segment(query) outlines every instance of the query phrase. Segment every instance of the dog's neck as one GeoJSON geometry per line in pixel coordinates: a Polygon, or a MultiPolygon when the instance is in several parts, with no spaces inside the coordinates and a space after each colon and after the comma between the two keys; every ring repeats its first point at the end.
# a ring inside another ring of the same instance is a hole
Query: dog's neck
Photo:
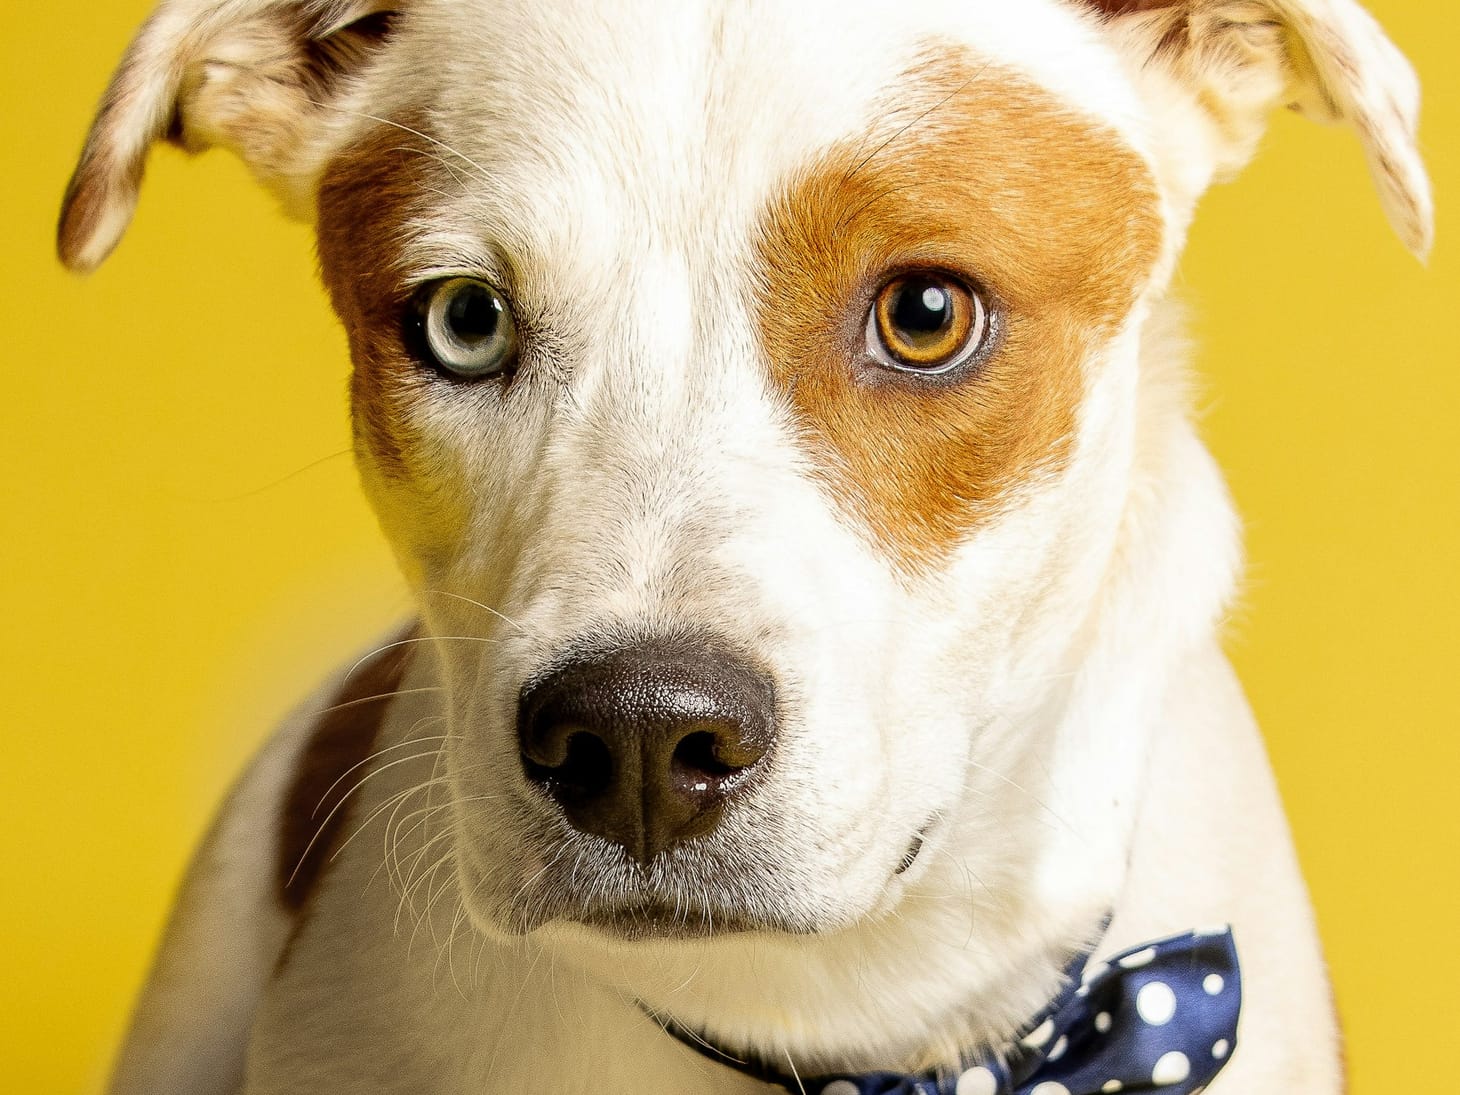
{"type": "MultiPolygon", "coordinates": [[[[1061,993],[1012,1040],[993,1053],[960,1056],[957,1065],[911,1074],[883,1070],[809,1078],[810,1088],[826,1095],[969,1095],[1042,1095],[1047,1092],[1140,1090],[1152,1082],[1176,1095],[1195,1095],[1223,1070],[1236,1044],[1242,1001],[1242,979],[1232,934],[1224,925],[1147,942],[1092,966],[1087,953],[1076,957],[1066,969],[1061,993]]],[[[663,1029],[686,1047],[727,1069],[804,1095],[809,1081],[766,1060],[739,1058],[698,1034],[666,1021],[663,1029]]]]}
{"type": "MultiPolygon", "coordinates": [[[[668,1016],[659,1016],[646,1009],[646,1014],[663,1028],[666,1033],[693,1051],[723,1066],[758,1080],[793,1091],[801,1090],[804,1086],[801,1075],[783,1064],[752,1051],[738,1051],[720,1044],[706,1032],[689,1029],[668,1016]]],[[[1060,991],[1036,1015],[1002,1041],[1001,1046],[1013,1045],[1016,1038],[1026,1038],[1045,1019],[1067,1004],[1081,984],[1081,979],[1089,964],[1093,948],[1078,953],[1064,966],[1060,991]]],[[[950,1053],[926,1053],[928,1064],[907,1071],[950,1072],[949,1062],[966,1063],[981,1056],[988,1057],[993,1052],[965,1037],[959,1049],[950,1053]]],[[[1108,918],[1101,928],[1102,937],[1108,925],[1108,918]]],[[[963,1021],[966,1025],[971,1020],[965,1016],[963,1021]]]]}

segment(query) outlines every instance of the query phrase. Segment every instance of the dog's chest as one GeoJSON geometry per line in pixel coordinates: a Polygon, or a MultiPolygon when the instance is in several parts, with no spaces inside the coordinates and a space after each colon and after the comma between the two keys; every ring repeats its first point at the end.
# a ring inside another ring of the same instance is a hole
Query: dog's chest
{"type": "Polygon", "coordinates": [[[600,1095],[609,1091],[642,1095],[744,1095],[769,1089],[678,1044],[624,998],[528,948],[474,943],[458,928],[455,944],[448,942],[450,916],[438,913],[406,944],[414,925],[404,920],[401,939],[370,930],[394,913],[394,896],[386,893],[361,901],[352,876],[319,894],[321,919],[298,939],[287,966],[270,988],[254,1029],[246,1095],[266,1095],[303,1090],[369,1092],[387,1095],[491,1095],[501,1092],[550,1092],[554,1095],[600,1095]]]}

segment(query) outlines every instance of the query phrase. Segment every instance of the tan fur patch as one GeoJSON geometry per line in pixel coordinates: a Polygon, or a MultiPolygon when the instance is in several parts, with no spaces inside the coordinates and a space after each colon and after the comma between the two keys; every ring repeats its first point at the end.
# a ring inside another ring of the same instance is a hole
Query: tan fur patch
{"type": "Polygon", "coordinates": [[[1171,6],[1174,0],[1086,0],[1090,7],[1107,16],[1112,16],[1145,11],[1171,6]]]}
{"type": "Polygon", "coordinates": [[[417,222],[428,221],[435,195],[457,183],[423,133],[425,122],[408,116],[398,124],[380,124],[335,158],[324,172],[318,196],[317,243],[323,281],[348,334],[353,362],[351,397],[356,455],[365,487],[411,581],[418,581],[423,560],[449,556],[466,520],[473,492],[439,450],[422,439],[417,413],[441,393],[432,389],[444,382],[410,352],[403,335],[411,294],[402,265],[402,246],[417,222]]]}
{"type": "Polygon", "coordinates": [[[786,393],[830,492],[908,569],[932,564],[1040,468],[1057,465],[1068,449],[1084,388],[1082,363],[1124,318],[1158,254],[1162,233],[1157,192],[1144,161],[1114,133],[1064,108],[1046,92],[1018,75],[952,55],[928,62],[905,78],[906,99],[880,132],[829,151],[815,165],[793,178],[767,211],[759,247],[759,328],[775,384],[786,393]],[[1003,328],[995,353],[961,379],[946,381],[891,373],[868,360],[863,337],[867,311],[879,287],[897,273],[916,268],[945,268],[984,292],[1003,328]]]}
{"type": "Polygon", "coordinates": [[[364,455],[386,476],[410,477],[404,454],[415,439],[394,409],[420,385],[419,366],[402,355],[402,317],[406,302],[401,282],[399,242],[409,222],[421,211],[423,143],[410,134],[390,126],[380,126],[332,161],[321,180],[318,201],[317,242],[322,278],[349,337],[355,367],[351,392],[357,442],[365,445],[364,455]]]}
{"type": "Polygon", "coordinates": [[[320,880],[349,817],[349,795],[368,771],[365,762],[373,752],[392,700],[402,682],[412,644],[403,641],[368,659],[345,681],[316,724],[297,761],[294,775],[283,802],[278,863],[279,900],[287,910],[300,913],[320,880]]]}

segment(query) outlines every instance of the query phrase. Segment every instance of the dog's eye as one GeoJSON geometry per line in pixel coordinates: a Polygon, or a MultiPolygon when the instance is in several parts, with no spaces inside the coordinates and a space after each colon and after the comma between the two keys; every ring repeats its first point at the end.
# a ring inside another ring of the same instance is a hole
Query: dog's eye
{"type": "Polygon", "coordinates": [[[945,373],[971,359],[987,341],[990,326],[988,313],[982,297],[952,276],[938,272],[919,272],[898,276],[881,287],[868,317],[866,334],[868,351],[880,364],[897,370],[924,373],[945,373]]]}
{"type": "Polygon", "coordinates": [[[485,282],[468,278],[451,278],[427,285],[422,298],[422,325],[426,350],[438,368],[460,377],[474,379],[498,374],[510,367],[515,360],[517,343],[515,326],[510,308],[501,293],[485,282]]]}

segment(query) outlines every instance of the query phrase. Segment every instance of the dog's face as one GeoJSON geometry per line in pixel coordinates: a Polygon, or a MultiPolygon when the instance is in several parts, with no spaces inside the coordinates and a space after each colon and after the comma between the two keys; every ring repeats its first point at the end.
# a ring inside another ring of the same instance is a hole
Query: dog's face
{"type": "MultiPolygon", "coordinates": [[[[368,490],[420,600],[445,678],[454,857],[467,909],[481,931],[533,936],[623,977],[649,936],[658,964],[632,991],[660,1005],[689,964],[745,962],[755,941],[784,948],[834,997],[849,949],[875,981],[881,948],[914,965],[904,938],[927,940],[926,968],[967,967],[966,976],[937,978],[950,994],[1064,941],[1113,899],[1140,783],[1144,668],[1211,624],[1231,576],[1231,532],[1213,473],[1140,367],[1142,343],[1200,191],[1248,156],[1268,107],[1302,98],[1355,122],[1369,146],[1392,215],[1409,244],[1424,246],[1428,201],[1412,147],[1412,91],[1393,47],[1347,2],[1147,4],[956,0],[888,11],[884,4],[604,5],[593,10],[481,0],[414,0],[392,7],[254,1],[165,7],[125,64],[73,186],[61,246],[74,265],[94,265],[121,233],[147,141],[168,128],[188,146],[234,146],[291,204],[317,217],[322,273],[352,341],[357,452],[368,490]],[[980,948],[943,947],[977,933],[980,948]]],[[[674,1006],[735,1039],[786,1026],[764,1010],[765,979],[741,996],[724,982],[715,1006],[681,991],[674,1006]]],[[[851,1008],[884,1045],[921,1020],[877,1014],[874,1001],[851,1008]]]]}
{"type": "MultiPolygon", "coordinates": [[[[466,32],[428,7],[399,27],[398,50],[465,73],[483,57],[513,57],[470,80],[447,80],[389,111],[412,131],[379,123],[324,169],[318,206],[322,267],[355,346],[357,435],[371,493],[420,588],[432,633],[489,639],[445,642],[465,888],[483,923],[530,928],[547,919],[619,919],[655,930],[747,927],[830,932],[890,906],[918,873],[897,870],[920,839],[932,864],[957,823],[978,850],[968,867],[1001,896],[1018,891],[1046,826],[1040,793],[1020,789],[1051,742],[1035,713],[1061,678],[1110,551],[1127,491],[1133,316],[1163,250],[1161,198],[1146,159],[1112,121],[1078,109],[1012,60],[978,48],[966,4],[887,36],[880,15],[775,8],[732,22],[693,5],[566,31],[499,10],[466,32]],[[771,744],[748,787],[725,799],[715,829],[648,857],[578,828],[518,765],[521,689],[561,666],[665,641],[699,652],[670,660],[737,660],[762,681],[771,744]]],[[[1036,59],[1052,37],[1089,52],[1096,86],[1121,120],[1135,108],[1087,27],[1053,9],[1006,33],[1036,59]]]]}

